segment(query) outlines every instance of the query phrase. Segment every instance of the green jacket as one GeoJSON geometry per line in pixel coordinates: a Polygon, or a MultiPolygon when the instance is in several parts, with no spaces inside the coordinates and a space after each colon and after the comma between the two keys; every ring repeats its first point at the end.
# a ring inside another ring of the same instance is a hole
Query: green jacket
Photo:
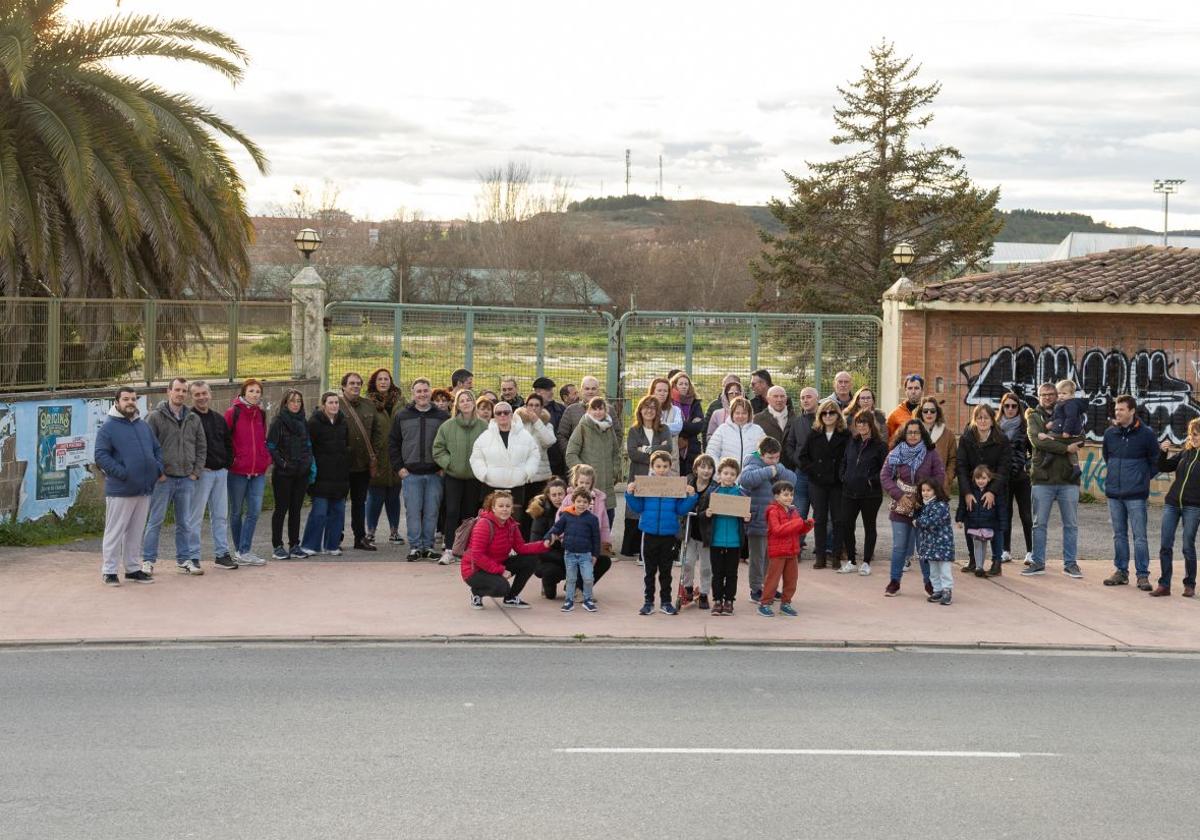
{"type": "Polygon", "coordinates": [[[387,436],[388,427],[385,415],[380,412],[374,401],[364,395],[354,402],[344,396],[341,401],[341,409],[344,414],[353,410],[361,422],[362,430],[366,436],[366,440],[359,430],[359,426],[350,416],[346,417],[348,435],[351,472],[364,472],[371,468],[371,451],[376,459],[376,473],[379,468],[381,455],[386,460],[387,436]],[[367,440],[371,441],[371,450],[368,449],[367,440]]]}
{"type": "Polygon", "coordinates": [[[470,464],[470,458],[475,442],[488,427],[487,422],[475,416],[468,423],[462,415],[457,415],[439,425],[433,444],[433,459],[446,475],[459,479],[471,479],[475,477],[470,464]]]}
{"type": "Polygon", "coordinates": [[[590,465],[596,472],[595,489],[605,492],[610,504],[615,504],[614,485],[620,470],[622,443],[621,436],[614,424],[603,430],[586,413],[571,433],[565,454],[566,464],[569,469],[580,463],[590,465]]]}
{"type": "Polygon", "coordinates": [[[370,483],[372,487],[390,487],[400,484],[400,480],[395,470],[391,469],[387,440],[393,417],[405,407],[405,402],[401,397],[395,401],[390,411],[382,407],[368,395],[363,399],[370,399],[375,402],[377,413],[377,423],[382,429],[383,444],[374,444],[377,461],[377,470],[370,483]]]}
{"type": "Polygon", "coordinates": [[[1033,450],[1030,460],[1031,466],[1031,484],[1036,485],[1080,485],[1080,479],[1072,476],[1073,468],[1067,452],[1067,444],[1059,440],[1038,440],[1038,434],[1044,432],[1053,415],[1052,411],[1045,411],[1039,406],[1027,410],[1026,415],[1027,435],[1033,450]]]}

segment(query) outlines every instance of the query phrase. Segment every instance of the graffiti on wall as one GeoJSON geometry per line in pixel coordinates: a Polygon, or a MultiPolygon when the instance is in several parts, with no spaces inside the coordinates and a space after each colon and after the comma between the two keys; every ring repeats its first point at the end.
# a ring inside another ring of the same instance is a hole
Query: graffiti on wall
{"type": "Polygon", "coordinates": [[[1129,356],[1120,350],[1088,350],[1077,365],[1071,350],[1067,347],[1046,345],[1040,351],[1028,344],[1018,347],[1002,347],[987,357],[961,363],[960,371],[968,383],[966,405],[987,404],[997,409],[1003,394],[1010,391],[1018,395],[1030,407],[1037,406],[1037,389],[1041,383],[1070,379],[1076,383],[1076,395],[1090,401],[1085,429],[1090,440],[1099,442],[1113,415],[1113,402],[1118,395],[1130,394],[1138,401],[1140,413],[1161,438],[1180,445],[1187,437],[1186,429],[1190,420],[1200,416],[1200,408],[1190,383],[1174,375],[1174,363],[1163,350],[1141,350],[1129,356]]]}

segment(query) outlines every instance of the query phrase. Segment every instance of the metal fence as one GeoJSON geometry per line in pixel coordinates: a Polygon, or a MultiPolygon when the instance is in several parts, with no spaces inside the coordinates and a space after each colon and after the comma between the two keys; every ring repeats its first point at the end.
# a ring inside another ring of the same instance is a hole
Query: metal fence
{"type": "Polygon", "coordinates": [[[453,370],[462,366],[473,371],[477,389],[498,389],[500,377],[514,374],[526,390],[535,376],[548,375],[561,385],[591,373],[604,381],[608,397],[622,406],[645,391],[651,379],[677,367],[688,372],[705,401],[717,397],[722,376],[767,367],[792,392],[801,384],[815,384],[823,394],[830,392],[836,371],[850,370],[857,386],[879,386],[880,319],[869,316],[630,311],[616,321],[606,312],[396,304],[335,303],[327,306],[326,381],[334,384],[351,368],[366,377],[377,367],[390,368],[399,383],[423,376],[438,386],[447,386],[453,370]]]}
{"type": "Polygon", "coordinates": [[[155,383],[177,376],[234,381],[251,375],[262,378],[292,376],[291,302],[223,301],[135,300],[3,297],[0,302],[0,391],[29,391],[92,387],[129,383],[155,383]]]}
{"type": "Polygon", "coordinates": [[[326,382],[336,383],[352,369],[367,377],[377,368],[389,368],[400,383],[424,376],[437,387],[448,386],[453,370],[464,367],[473,371],[477,389],[498,389],[501,377],[515,375],[527,389],[533,377],[546,375],[563,384],[589,374],[604,376],[617,368],[609,339],[614,321],[609,313],[589,311],[371,303],[337,303],[326,307],[326,382]]]}

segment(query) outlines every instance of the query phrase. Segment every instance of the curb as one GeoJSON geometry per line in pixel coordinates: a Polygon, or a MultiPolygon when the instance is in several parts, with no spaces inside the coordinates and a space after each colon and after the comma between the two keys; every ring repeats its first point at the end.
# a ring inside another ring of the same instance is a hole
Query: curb
{"type": "Polygon", "coordinates": [[[1036,645],[990,642],[958,643],[882,640],[857,641],[837,640],[774,640],[726,639],[718,636],[625,638],[612,636],[546,637],[523,635],[501,636],[458,636],[279,635],[275,636],[212,636],[153,638],[0,639],[0,651],[87,648],[144,648],[181,646],[299,645],[480,646],[576,647],[581,646],[629,647],[754,648],[790,650],[831,650],[897,652],[944,652],[1098,654],[1175,656],[1200,656],[1200,648],[1178,648],[1111,645],[1036,645]]]}

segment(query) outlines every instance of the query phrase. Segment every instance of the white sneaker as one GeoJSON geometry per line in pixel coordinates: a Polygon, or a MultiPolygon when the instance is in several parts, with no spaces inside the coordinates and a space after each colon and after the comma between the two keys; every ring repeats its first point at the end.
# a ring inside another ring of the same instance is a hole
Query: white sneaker
{"type": "Polygon", "coordinates": [[[330,556],[342,556],[343,552],[340,548],[335,548],[328,552],[330,556]]]}
{"type": "Polygon", "coordinates": [[[871,573],[870,563],[864,562],[860,565],[859,574],[862,576],[869,576],[871,573]]]}
{"type": "Polygon", "coordinates": [[[1023,561],[1025,566],[1033,566],[1033,559],[1032,552],[1027,552],[1023,561]]]}
{"type": "Polygon", "coordinates": [[[254,566],[263,566],[268,562],[251,551],[250,552],[242,553],[238,556],[238,561],[239,565],[254,566]]]}
{"type": "Polygon", "coordinates": [[[301,546],[300,551],[307,557],[311,557],[321,553],[301,546]]]}
{"type": "Polygon", "coordinates": [[[441,555],[437,562],[440,565],[451,565],[455,559],[452,549],[447,548],[441,555]]]}
{"type": "Polygon", "coordinates": [[[644,567],[644,562],[643,558],[639,555],[637,559],[637,565],[640,567],[644,567]]]}
{"type": "Polygon", "coordinates": [[[839,574],[854,574],[857,570],[857,565],[853,562],[843,562],[837,572],[839,574]]]}
{"type": "Polygon", "coordinates": [[[1006,563],[1011,562],[1012,558],[1011,553],[1007,551],[1002,552],[1001,562],[1006,563]]]}
{"type": "Polygon", "coordinates": [[[241,559],[241,554],[236,550],[232,550],[230,553],[233,560],[236,562],[240,563],[241,559]]]}
{"type": "Polygon", "coordinates": [[[141,570],[144,574],[152,576],[154,572],[154,564],[148,561],[144,561],[141,566],[141,570]]]}

